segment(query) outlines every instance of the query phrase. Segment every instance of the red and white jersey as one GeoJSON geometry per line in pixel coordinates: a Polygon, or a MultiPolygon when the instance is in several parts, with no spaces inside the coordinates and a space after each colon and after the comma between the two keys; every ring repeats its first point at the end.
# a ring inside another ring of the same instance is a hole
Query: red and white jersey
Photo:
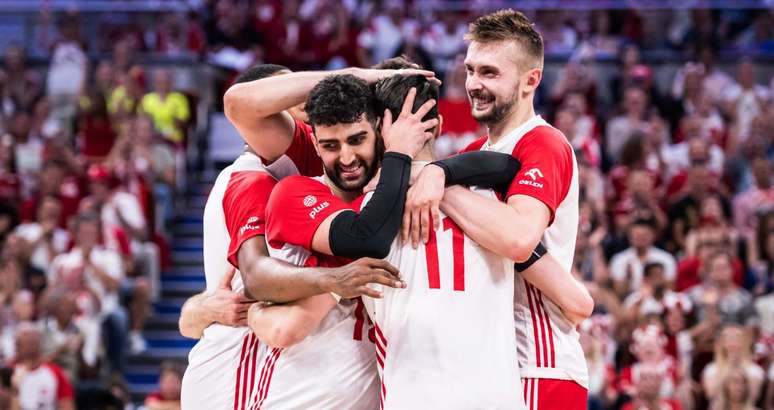
{"type": "MultiPolygon", "coordinates": [[[[255,235],[263,235],[265,227],[264,211],[269,194],[277,179],[300,173],[319,174],[323,168],[314,148],[311,127],[301,122],[297,122],[292,144],[285,155],[266,167],[257,155],[248,152],[244,153],[218,175],[205,205],[203,229],[204,267],[208,294],[215,291],[223,276],[236,262],[236,254],[241,244],[255,235]]],[[[258,376],[256,369],[265,349],[248,327],[232,327],[214,324],[205,329],[202,337],[189,353],[189,363],[182,381],[181,401],[183,408],[223,408],[248,409],[258,376]]],[[[241,277],[237,272],[232,282],[232,289],[239,292],[243,289],[241,277]]]]}
{"type": "MultiPolygon", "coordinates": [[[[465,235],[453,221],[441,213],[442,228],[430,233],[429,242],[414,249],[411,244],[403,244],[396,238],[386,260],[398,268],[407,284],[406,289],[396,289],[378,285],[371,285],[384,294],[382,299],[363,298],[367,311],[376,324],[377,359],[382,380],[381,399],[384,409],[406,409],[420,407],[431,409],[526,409],[520,380],[514,327],[513,304],[514,271],[512,262],[482,247],[465,235]]],[[[481,194],[495,198],[494,192],[481,190],[481,194]]]]}
{"type": "Polygon", "coordinates": [[[74,400],[74,395],[72,386],[65,375],[62,369],[56,365],[51,363],[45,363],[32,370],[26,370],[18,365],[14,367],[14,372],[25,372],[20,381],[18,395],[19,404],[21,409],[52,410],[59,408],[58,401],[66,399],[74,400]]]}
{"type": "MultiPolygon", "coordinates": [[[[288,348],[269,348],[260,364],[257,391],[252,409],[376,409],[378,405],[378,377],[374,359],[374,345],[369,339],[369,323],[362,303],[359,299],[343,299],[327,314],[317,329],[303,341],[288,348]]],[[[351,205],[335,197],[321,180],[297,176],[287,178],[278,184],[272,193],[266,212],[267,227],[266,236],[270,255],[298,266],[339,266],[346,260],[309,251],[314,234],[320,223],[333,212],[344,209],[351,209],[351,205]]]]}
{"type": "MultiPolygon", "coordinates": [[[[551,219],[542,239],[548,251],[566,271],[571,271],[579,219],[579,191],[577,162],[571,146],[563,134],[551,126],[539,116],[535,116],[494,144],[490,144],[486,136],[468,145],[463,151],[488,150],[511,154],[521,162],[521,168],[511,185],[506,196],[525,195],[535,198],[546,204],[551,212],[551,219]]],[[[588,370],[577,330],[564,316],[559,307],[546,297],[536,288],[518,276],[514,294],[517,344],[522,378],[544,378],[574,381],[588,388],[588,370]]]]}

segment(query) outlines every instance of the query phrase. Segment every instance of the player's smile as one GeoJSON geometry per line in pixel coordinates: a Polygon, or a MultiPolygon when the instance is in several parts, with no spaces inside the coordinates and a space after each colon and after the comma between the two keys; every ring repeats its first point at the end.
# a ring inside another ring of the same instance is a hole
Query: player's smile
{"type": "Polygon", "coordinates": [[[346,166],[341,164],[338,165],[337,168],[343,180],[350,181],[355,181],[359,179],[364,175],[365,171],[361,161],[355,161],[351,164],[346,166]]]}

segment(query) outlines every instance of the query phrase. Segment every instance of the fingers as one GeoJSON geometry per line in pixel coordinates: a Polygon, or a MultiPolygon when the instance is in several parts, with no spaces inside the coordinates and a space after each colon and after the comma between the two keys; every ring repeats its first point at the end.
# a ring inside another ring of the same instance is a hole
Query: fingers
{"type": "MultiPolygon", "coordinates": [[[[422,118],[436,105],[436,101],[434,99],[430,99],[425,102],[414,114],[417,118],[421,119],[422,118]]],[[[413,105],[413,101],[412,99],[412,103],[413,105]]]]}
{"type": "Polygon", "coordinates": [[[219,288],[224,289],[231,290],[232,286],[231,283],[235,274],[236,270],[233,266],[228,270],[227,270],[225,274],[221,280],[219,284],[219,288]]]}
{"type": "Polygon", "coordinates": [[[437,202],[433,204],[432,204],[430,209],[433,222],[433,229],[436,230],[440,229],[441,225],[441,219],[440,214],[439,203],[437,202]]]}
{"type": "Polygon", "coordinates": [[[416,93],[416,88],[412,87],[408,92],[404,100],[400,115],[401,117],[410,116],[412,113],[412,108],[414,104],[416,93]]]}
{"type": "Polygon", "coordinates": [[[430,209],[427,207],[423,207],[420,212],[420,232],[422,243],[427,243],[429,239],[430,221],[430,209]]]}
{"type": "Polygon", "coordinates": [[[409,210],[405,208],[403,216],[403,220],[401,230],[401,242],[406,243],[409,237],[411,220],[411,214],[409,210]]]}
{"type": "Polygon", "coordinates": [[[393,279],[393,277],[386,271],[378,269],[374,269],[371,274],[368,278],[368,284],[379,284],[393,288],[405,288],[405,283],[401,281],[393,279]]]}
{"type": "Polygon", "coordinates": [[[421,229],[420,222],[421,217],[420,215],[421,209],[417,208],[412,211],[411,216],[411,237],[412,245],[415,249],[418,247],[420,236],[420,227],[421,229]]]}
{"type": "Polygon", "coordinates": [[[378,259],[373,259],[370,265],[371,267],[381,269],[389,273],[400,281],[401,277],[399,270],[394,266],[388,262],[384,260],[378,259]]]}
{"type": "Polygon", "coordinates": [[[420,125],[423,130],[427,130],[431,129],[435,127],[439,124],[438,118],[434,118],[420,123],[420,125]]]}
{"type": "Polygon", "coordinates": [[[382,127],[381,131],[382,135],[387,135],[388,131],[392,125],[392,115],[389,109],[385,109],[385,111],[382,120],[382,127]]]}
{"type": "Polygon", "coordinates": [[[405,69],[399,71],[401,75],[408,75],[406,76],[415,75],[421,75],[425,77],[429,81],[434,83],[439,86],[442,84],[441,80],[436,77],[434,72],[432,71],[420,69],[405,69]]]}
{"type": "Polygon", "coordinates": [[[358,288],[357,289],[358,293],[362,294],[361,295],[370,297],[376,299],[381,299],[382,297],[382,293],[371,288],[367,286],[362,286],[358,288]]]}

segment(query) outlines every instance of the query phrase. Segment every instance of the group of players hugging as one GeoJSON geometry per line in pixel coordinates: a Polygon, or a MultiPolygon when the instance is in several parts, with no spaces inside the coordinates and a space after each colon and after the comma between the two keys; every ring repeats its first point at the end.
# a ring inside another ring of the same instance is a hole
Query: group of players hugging
{"type": "Polygon", "coordinates": [[[584,286],[570,272],[578,223],[578,169],[572,148],[563,135],[534,112],[533,99],[543,73],[543,41],[532,25],[519,11],[503,10],[475,19],[467,33],[466,84],[472,115],[488,132],[454,157],[438,160],[433,155],[433,141],[444,125],[436,105],[440,83],[433,74],[402,58],[389,59],[371,69],[351,68],[329,72],[293,72],[279,65],[263,64],[245,71],[223,97],[227,116],[246,142],[245,152],[219,174],[204,210],[204,255],[207,290],[186,302],[180,319],[182,333],[201,338],[191,352],[183,383],[183,409],[579,409],[586,406],[588,373],[576,326],[589,315],[594,304],[584,286]]]}

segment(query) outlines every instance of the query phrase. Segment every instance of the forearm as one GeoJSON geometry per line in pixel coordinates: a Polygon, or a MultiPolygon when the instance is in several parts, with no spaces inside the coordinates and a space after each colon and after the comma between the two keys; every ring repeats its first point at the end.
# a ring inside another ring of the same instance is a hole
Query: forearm
{"type": "Polygon", "coordinates": [[[520,273],[524,279],[539,289],[545,296],[562,309],[565,316],[575,326],[590,316],[593,310],[594,302],[585,286],[569,272],[565,271],[562,267],[550,254],[546,254],[527,269],[520,273]]]}
{"type": "Polygon", "coordinates": [[[90,264],[90,269],[91,267],[93,273],[97,276],[97,278],[108,290],[113,291],[117,290],[119,286],[119,282],[114,278],[108,274],[105,270],[93,264],[90,264]]]}
{"type": "Polygon", "coordinates": [[[283,303],[299,300],[327,292],[324,281],[326,268],[308,267],[299,267],[271,257],[264,256],[254,258],[251,263],[243,265],[240,271],[243,279],[245,296],[253,300],[283,303]]]}
{"type": "Polygon", "coordinates": [[[499,192],[506,189],[516,175],[520,168],[520,162],[511,155],[492,151],[475,151],[457,155],[431,163],[444,171],[446,186],[459,185],[476,186],[494,189],[499,192]]]}
{"type": "Polygon", "coordinates": [[[202,303],[207,296],[206,291],[193,296],[186,301],[182,308],[178,324],[180,333],[185,337],[195,339],[199,339],[203,336],[203,331],[210,325],[216,322],[213,312],[205,308],[202,303]]]}
{"type": "Polygon", "coordinates": [[[265,307],[255,304],[251,307],[248,313],[248,324],[252,330],[261,341],[269,346],[281,348],[289,347],[302,341],[316,330],[322,320],[337,302],[330,294],[323,294],[282,305],[276,305],[265,307]]]}
{"type": "Polygon", "coordinates": [[[534,243],[529,238],[537,235],[527,233],[534,223],[510,206],[497,200],[482,196],[460,187],[451,187],[446,190],[440,209],[448,216],[472,239],[485,248],[502,256],[518,262],[526,260],[539,241],[539,237],[534,243]]]}

